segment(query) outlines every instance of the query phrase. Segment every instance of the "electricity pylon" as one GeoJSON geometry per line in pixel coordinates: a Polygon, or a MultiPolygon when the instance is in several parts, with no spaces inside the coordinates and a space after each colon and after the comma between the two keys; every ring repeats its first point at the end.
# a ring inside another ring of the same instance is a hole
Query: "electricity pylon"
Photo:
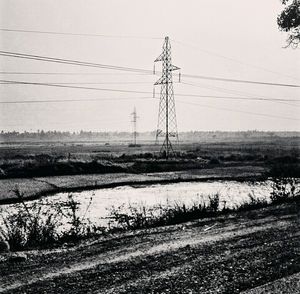
{"type": "Polygon", "coordinates": [[[137,120],[138,116],[137,115],[136,109],[134,106],[134,111],[131,113],[132,117],[132,121],[131,121],[133,124],[133,145],[136,146],[137,144],[136,145],[137,141],[137,120]]]}
{"type": "Polygon", "coordinates": [[[161,85],[160,96],[159,109],[158,122],[156,134],[156,144],[158,144],[159,137],[164,137],[164,140],[159,153],[164,154],[167,159],[170,156],[175,156],[174,150],[171,142],[171,138],[175,138],[175,142],[178,143],[178,137],[176,116],[174,95],[173,86],[172,71],[181,69],[179,67],[172,65],[171,60],[171,47],[169,37],[165,37],[165,40],[163,46],[163,52],[154,62],[162,61],[162,75],[158,81],[153,85],[161,85]]]}

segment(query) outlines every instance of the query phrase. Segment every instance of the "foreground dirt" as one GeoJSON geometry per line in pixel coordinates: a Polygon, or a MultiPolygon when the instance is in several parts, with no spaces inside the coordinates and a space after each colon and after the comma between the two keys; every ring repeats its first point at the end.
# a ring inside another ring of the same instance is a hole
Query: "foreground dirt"
{"type": "Polygon", "coordinates": [[[218,167],[206,169],[196,169],[184,171],[170,172],[133,174],[129,173],[119,173],[97,174],[62,176],[30,178],[20,178],[4,179],[0,180],[0,203],[11,203],[17,201],[14,191],[17,187],[21,192],[25,198],[29,199],[38,198],[39,196],[61,192],[69,192],[81,190],[113,187],[125,185],[140,184],[169,183],[184,181],[200,181],[224,179],[233,180],[259,179],[265,173],[266,169],[260,166],[244,165],[243,166],[225,167],[218,167]]]}
{"type": "Polygon", "coordinates": [[[264,208],[263,209],[196,221],[180,225],[132,232],[99,238],[71,248],[26,252],[28,259],[24,262],[16,263],[0,262],[0,293],[171,293],[238,293],[242,292],[251,294],[266,293],[299,293],[300,253],[300,202],[264,208]]]}

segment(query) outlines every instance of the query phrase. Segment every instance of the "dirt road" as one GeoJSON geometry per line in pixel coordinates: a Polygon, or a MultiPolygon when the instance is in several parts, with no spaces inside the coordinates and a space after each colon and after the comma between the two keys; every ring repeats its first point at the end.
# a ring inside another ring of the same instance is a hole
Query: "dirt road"
{"type": "Polygon", "coordinates": [[[242,292],[254,294],[263,293],[299,293],[300,251],[300,202],[246,212],[188,223],[181,225],[124,233],[87,242],[75,247],[62,249],[27,252],[27,261],[19,263],[0,262],[0,293],[154,293],[238,293],[242,292]]]}

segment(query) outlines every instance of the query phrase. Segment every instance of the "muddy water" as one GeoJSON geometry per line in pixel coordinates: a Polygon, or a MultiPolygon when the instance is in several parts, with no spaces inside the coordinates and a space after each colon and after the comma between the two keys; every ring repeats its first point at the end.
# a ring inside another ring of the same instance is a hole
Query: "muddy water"
{"type": "MultiPolygon", "coordinates": [[[[159,184],[143,186],[124,186],[115,188],[92,190],[94,191],[85,191],[73,193],[74,199],[80,203],[79,215],[84,215],[93,222],[102,225],[107,225],[109,215],[112,207],[116,208],[124,205],[124,211],[128,205],[139,208],[143,206],[150,208],[160,206],[166,207],[175,203],[181,204],[183,203],[188,206],[196,202],[207,202],[210,196],[218,193],[220,197],[220,209],[225,205],[228,207],[233,207],[249,200],[249,195],[260,198],[269,198],[271,190],[271,181],[251,183],[249,182],[223,181],[214,181],[212,182],[187,182],[167,184],[159,184]]],[[[54,203],[64,201],[68,199],[68,193],[59,193],[53,196],[46,197],[38,201],[50,201],[54,203]]]]}
{"type": "MultiPolygon", "coordinates": [[[[242,203],[249,200],[249,195],[259,198],[269,199],[271,189],[271,181],[253,183],[249,182],[225,181],[212,181],[210,182],[186,182],[167,184],[158,184],[143,186],[139,185],[135,186],[125,186],[112,188],[92,190],[72,193],[73,197],[79,204],[78,215],[87,219],[97,225],[106,226],[110,222],[111,209],[121,207],[123,212],[128,211],[128,206],[139,208],[143,207],[157,209],[159,207],[167,207],[176,204],[184,204],[188,206],[194,203],[207,203],[209,197],[218,193],[220,200],[220,208],[237,206],[242,203]]],[[[35,201],[29,201],[28,205],[36,203],[43,204],[53,203],[55,206],[68,200],[69,193],[58,193],[35,201]]],[[[1,213],[5,215],[15,210],[15,205],[1,205],[1,213]]],[[[49,205],[45,205],[45,209],[49,210],[49,205]]]]}

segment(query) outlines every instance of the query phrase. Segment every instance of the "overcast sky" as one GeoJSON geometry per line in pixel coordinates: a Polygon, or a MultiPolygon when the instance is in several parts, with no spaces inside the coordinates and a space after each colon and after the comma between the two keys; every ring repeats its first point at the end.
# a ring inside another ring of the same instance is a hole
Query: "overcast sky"
{"type": "MultiPolygon", "coordinates": [[[[161,53],[164,36],[171,38],[173,64],[180,66],[182,74],[187,74],[300,85],[300,66],[299,49],[284,49],[286,34],[278,31],[276,19],[283,6],[279,0],[260,1],[222,0],[169,1],[121,0],[94,1],[86,0],[43,0],[0,0],[1,6],[0,29],[30,30],[85,34],[101,34],[107,36],[82,36],[28,33],[0,31],[0,50],[112,65],[153,70],[153,60],[161,53]]],[[[159,77],[151,75],[138,75],[120,71],[51,63],[0,56],[0,72],[46,73],[61,73],[57,75],[1,74],[1,80],[8,80],[47,83],[96,83],[76,86],[130,90],[148,92],[144,94],[111,92],[95,90],[60,88],[41,86],[0,84],[0,101],[45,100],[75,99],[84,101],[46,103],[0,104],[0,130],[34,131],[38,129],[53,130],[131,131],[130,114],[135,106],[138,113],[138,131],[154,130],[157,123],[159,90],[156,86],[156,99],[152,98],[153,84],[159,77]],[[62,73],[76,73],[71,76],[62,73]]],[[[300,130],[300,103],[266,101],[176,96],[176,94],[194,94],[198,95],[287,99],[299,99],[299,88],[267,86],[184,78],[181,84],[174,78],[178,130],[300,130]]]]}

